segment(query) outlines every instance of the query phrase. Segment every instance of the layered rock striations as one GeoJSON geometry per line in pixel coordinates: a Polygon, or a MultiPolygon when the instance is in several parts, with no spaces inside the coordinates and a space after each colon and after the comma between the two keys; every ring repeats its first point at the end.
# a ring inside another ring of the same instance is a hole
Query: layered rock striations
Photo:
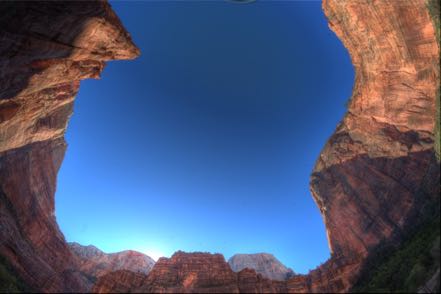
{"type": "MultiPolygon", "coordinates": [[[[347,113],[322,151],[311,176],[311,191],[325,221],[332,258],[307,275],[295,275],[286,281],[269,281],[248,268],[235,274],[221,256],[178,253],[170,259],[160,259],[148,275],[127,271],[119,271],[102,275],[93,289],[100,291],[129,291],[136,290],[164,292],[183,291],[227,292],[344,292],[350,289],[371,249],[384,240],[398,240],[408,227],[420,222],[433,202],[439,201],[439,165],[435,159],[434,134],[436,111],[436,93],[439,87],[439,49],[433,24],[424,0],[394,1],[324,0],[323,7],[331,28],[342,41],[349,52],[356,72],[356,80],[347,113]]],[[[29,285],[37,291],[50,292],[88,291],[92,285],[87,275],[81,271],[81,261],[70,249],[58,227],[54,215],[54,197],[57,173],[64,156],[66,145],[63,136],[80,80],[86,78],[98,78],[107,60],[135,58],[139,52],[107,2],[0,2],[0,253],[29,285]]]]}
{"type": "Polygon", "coordinates": [[[118,292],[159,293],[268,293],[283,293],[287,291],[284,282],[274,281],[264,278],[253,270],[249,269],[245,269],[237,273],[233,272],[221,254],[197,253],[186,253],[178,251],[170,258],[160,258],[148,275],[143,275],[127,271],[118,271],[107,274],[98,280],[93,289],[93,292],[103,293],[118,292]]]}
{"type": "Polygon", "coordinates": [[[91,284],[79,270],[77,263],[57,225],[54,213],[54,197],[57,173],[64,156],[66,145],[63,137],[68,119],[72,112],[72,106],[82,78],[98,78],[107,60],[135,58],[139,53],[117,17],[106,2],[0,2],[0,229],[0,253],[17,271],[26,283],[35,290],[49,292],[84,291],[90,289],[91,284]]]}
{"type": "Polygon", "coordinates": [[[342,41],[349,52],[356,72],[355,84],[347,113],[322,151],[311,176],[311,191],[325,221],[332,258],[327,263],[304,278],[305,290],[322,291],[334,289],[345,292],[349,289],[369,251],[384,240],[398,240],[406,230],[424,219],[424,215],[432,208],[439,210],[439,207],[429,207],[439,201],[439,165],[435,159],[434,138],[436,115],[436,97],[439,84],[439,48],[435,35],[435,29],[425,1],[332,1],[324,0],[322,5],[330,27],[342,41]]]}
{"type": "Polygon", "coordinates": [[[394,232],[403,228],[412,217],[417,217],[427,199],[439,197],[439,170],[434,159],[434,135],[436,112],[436,96],[439,80],[439,50],[434,27],[425,1],[374,1],[370,3],[359,1],[323,1],[323,8],[328,18],[330,27],[343,42],[350,54],[356,73],[355,84],[347,113],[322,151],[311,176],[311,190],[324,218],[328,233],[331,251],[337,254],[352,252],[364,255],[381,240],[390,237],[394,232]]]}
{"type": "Polygon", "coordinates": [[[282,281],[287,279],[294,275],[293,270],[285,266],[276,258],[272,254],[264,253],[259,253],[255,254],[236,254],[231,257],[228,261],[228,263],[234,272],[238,272],[246,268],[252,269],[266,278],[273,280],[277,280],[282,281]]]}
{"type": "Polygon", "coordinates": [[[79,270],[88,277],[91,281],[95,282],[100,277],[110,272],[120,270],[127,270],[135,273],[148,274],[155,264],[154,260],[148,256],[139,252],[130,250],[114,253],[105,253],[92,245],[87,246],[83,246],[77,243],[68,243],[71,251],[79,260],[79,270]]]}

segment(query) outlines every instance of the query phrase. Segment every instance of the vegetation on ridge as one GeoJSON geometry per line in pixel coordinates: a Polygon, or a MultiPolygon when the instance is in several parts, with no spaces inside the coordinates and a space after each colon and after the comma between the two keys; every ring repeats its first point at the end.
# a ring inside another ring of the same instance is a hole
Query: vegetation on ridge
{"type": "Polygon", "coordinates": [[[436,272],[440,265],[440,218],[439,213],[437,215],[423,224],[420,229],[413,232],[408,235],[398,248],[391,245],[384,244],[377,247],[371,254],[358,281],[353,288],[351,292],[362,292],[366,293],[381,292],[412,292],[416,293],[419,288],[436,272]]]}

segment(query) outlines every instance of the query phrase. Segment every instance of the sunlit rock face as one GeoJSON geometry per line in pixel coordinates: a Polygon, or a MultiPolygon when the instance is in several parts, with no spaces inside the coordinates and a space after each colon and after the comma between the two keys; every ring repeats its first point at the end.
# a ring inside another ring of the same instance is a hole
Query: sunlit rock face
{"type": "Polygon", "coordinates": [[[287,279],[294,275],[293,271],[285,266],[277,259],[271,254],[265,253],[259,253],[255,254],[236,254],[229,259],[228,263],[234,272],[238,272],[246,268],[253,269],[264,277],[269,279],[282,281],[287,279]]]}
{"type": "Polygon", "coordinates": [[[434,134],[436,111],[435,100],[439,77],[439,50],[432,21],[425,1],[380,1],[370,4],[359,1],[324,1],[323,8],[328,18],[330,27],[340,38],[349,52],[356,71],[356,78],[352,98],[349,104],[348,112],[322,151],[311,176],[311,190],[324,218],[328,231],[331,250],[338,255],[349,251],[364,255],[383,238],[388,238],[397,230],[402,229],[411,218],[418,217],[427,199],[439,196],[438,171],[434,157],[434,134]]]}
{"type": "MultiPolygon", "coordinates": [[[[324,0],[323,7],[331,28],[342,41],[350,53],[356,72],[354,89],[347,113],[322,151],[311,176],[311,191],[324,219],[332,252],[331,259],[307,275],[295,275],[287,281],[271,281],[248,269],[234,273],[220,255],[176,253],[171,259],[160,259],[148,275],[127,271],[118,271],[100,276],[94,289],[101,292],[116,291],[210,292],[343,292],[349,290],[370,250],[383,239],[399,239],[400,233],[422,218],[430,200],[439,199],[439,168],[434,155],[435,99],[439,78],[439,51],[432,22],[424,1],[350,1],[324,0]]],[[[54,197],[57,173],[64,156],[66,145],[63,136],[80,80],[86,78],[97,78],[107,60],[134,58],[140,53],[106,2],[31,2],[0,2],[0,252],[16,270],[24,281],[39,292],[90,291],[92,284],[86,273],[81,271],[81,261],[70,249],[58,227],[54,215],[54,197]]]]}
{"type": "Polygon", "coordinates": [[[139,252],[130,250],[114,253],[107,254],[92,245],[87,246],[83,246],[77,243],[68,243],[72,253],[79,258],[79,268],[82,273],[86,275],[94,284],[98,278],[110,272],[120,270],[127,270],[135,273],[148,274],[155,264],[154,260],[148,256],[139,252]]]}
{"type": "Polygon", "coordinates": [[[149,275],[142,275],[127,271],[121,271],[110,273],[100,278],[93,288],[93,292],[103,293],[116,292],[162,293],[187,293],[192,292],[205,293],[285,293],[287,290],[284,282],[273,281],[264,278],[253,270],[247,269],[241,271],[237,273],[233,272],[221,254],[195,253],[176,252],[171,258],[160,258],[155,265],[149,275]]]}
{"type": "Polygon", "coordinates": [[[330,27],[342,41],[349,52],[356,72],[355,84],[347,113],[321,152],[311,176],[311,191],[324,219],[333,258],[310,274],[307,290],[318,291],[334,290],[347,291],[357,275],[359,268],[371,249],[382,240],[399,240],[401,233],[421,220],[433,201],[439,200],[439,166],[435,158],[434,145],[434,133],[436,113],[436,92],[439,85],[439,49],[433,24],[425,1],[374,1],[370,3],[362,1],[325,1],[322,5],[330,27]]]}
{"type": "Polygon", "coordinates": [[[98,77],[106,61],[117,59],[132,59],[140,53],[107,3],[90,1],[81,3],[69,2],[0,2],[0,193],[0,252],[17,271],[26,283],[36,290],[45,292],[86,291],[92,286],[88,280],[79,270],[78,265],[57,225],[54,215],[54,197],[57,173],[64,156],[66,145],[63,137],[81,79],[98,77]]]}

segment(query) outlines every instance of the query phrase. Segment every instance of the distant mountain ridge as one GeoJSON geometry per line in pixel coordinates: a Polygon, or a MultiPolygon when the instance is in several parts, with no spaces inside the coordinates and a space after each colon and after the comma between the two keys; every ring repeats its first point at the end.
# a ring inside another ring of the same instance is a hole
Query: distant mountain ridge
{"type": "Polygon", "coordinates": [[[228,263],[233,271],[238,272],[246,268],[254,269],[258,273],[264,277],[269,279],[282,281],[286,280],[294,275],[294,271],[284,265],[276,258],[272,254],[264,253],[259,253],[255,254],[237,254],[231,257],[228,261],[228,263]]]}
{"type": "Polygon", "coordinates": [[[111,272],[99,278],[92,288],[92,293],[287,293],[286,281],[275,281],[267,279],[258,274],[253,269],[245,269],[239,272],[235,273],[230,267],[222,254],[213,254],[205,252],[189,252],[177,251],[170,258],[160,257],[151,272],[147,275],[132,272],[123,270],[111,272]]]}
{"type": "Polygon", "coordinates": [[[96,247],[92,245],[84,246],[74,242],[68,244],[71,251],[78,259],[81,271],[94,281],[98,278],[110,272],[120,270],[126,270],[137,273],[148,274],[156,262],[151,257],[139,252],[130,250],[107,254],[96,247]]]}

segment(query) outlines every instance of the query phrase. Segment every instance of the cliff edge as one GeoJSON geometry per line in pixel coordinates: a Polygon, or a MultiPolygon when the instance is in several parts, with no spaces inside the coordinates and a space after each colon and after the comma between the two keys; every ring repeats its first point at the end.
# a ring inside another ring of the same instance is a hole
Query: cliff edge
{"type": "Polygon", "coordinates": [[[78,91],[81,79],[98,78],[107,60],[132,59],[139,55],[139,51],[133,43],[107,2],[82,2],[0,2],[0,187],[0,253],[30,287],[38,291],[51,292],[81,292],[89,290],[92,285],[78,269],[77,260],[72,254],[56,222],[54,214],[54,197],[56,185],[56,176],[66,149],[64,135],[68,119],[72,113],[74,98],[78,91]]]}

